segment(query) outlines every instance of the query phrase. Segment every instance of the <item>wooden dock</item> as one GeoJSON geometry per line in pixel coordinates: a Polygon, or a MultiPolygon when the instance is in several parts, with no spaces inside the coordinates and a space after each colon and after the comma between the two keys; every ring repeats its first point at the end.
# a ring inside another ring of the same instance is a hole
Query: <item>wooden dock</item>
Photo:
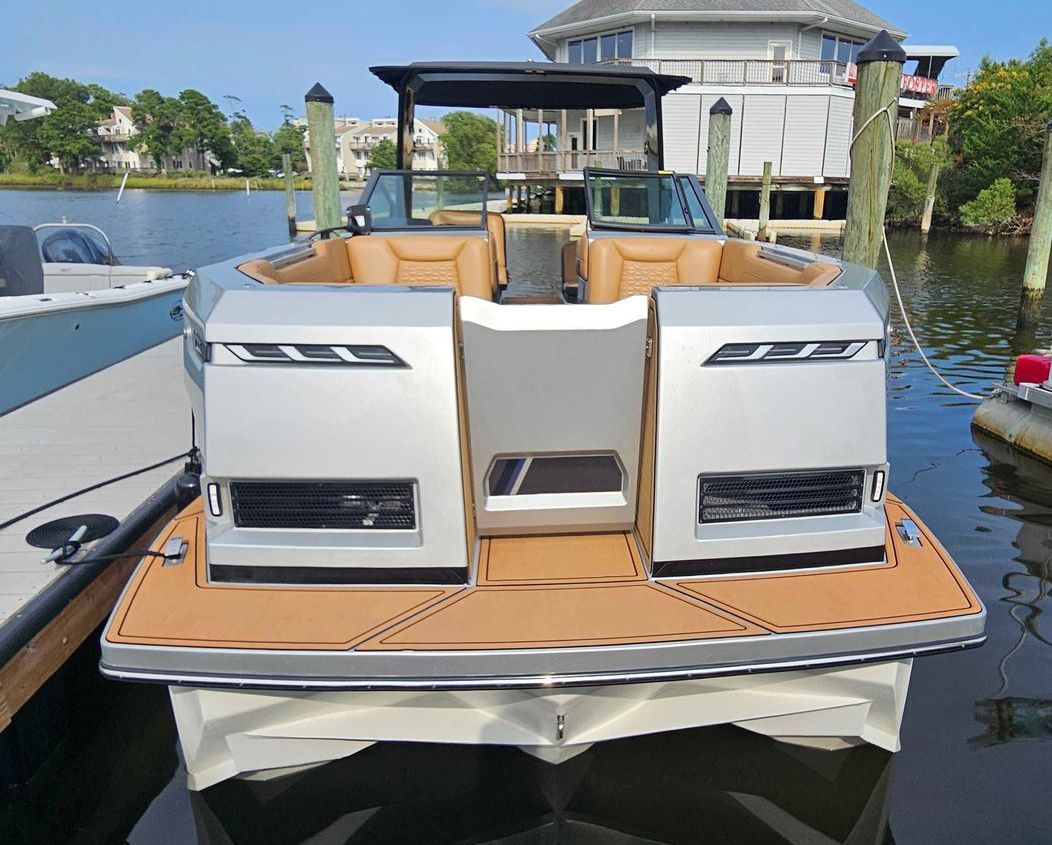
{"type": "MultiPolygon", "coordinates": [[[[182,339],[177,337],[0,417],[0,525],[33,508],[73,492],[188,451],[191,439],[189,403],[183,382],[182,339]]],[[[29,545],[24,537],[33,528],[59,517],[89,513],[109,514],[121,522],[112,534],[85,546],[88,555],[113,554],[146,545],[174,509],[173,477],[182,472],[182,462],[175,461],[72,499],[0,529],[0,731],[9,726],[14,715],[106,617],[137,561],[133,558],[88,565],[41,564],[46,551],[29,545]]]]}

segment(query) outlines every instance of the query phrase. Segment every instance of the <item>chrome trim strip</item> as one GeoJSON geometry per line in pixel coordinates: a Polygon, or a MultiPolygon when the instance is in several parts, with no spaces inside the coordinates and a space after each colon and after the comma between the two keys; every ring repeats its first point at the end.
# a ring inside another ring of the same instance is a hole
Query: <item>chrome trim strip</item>
{"type": "Polygon", "coordinates": [[[337,691],[348,690],[362,691],[506,689],[554,688],[686,680],[702,677],[727,676],[786,671],[802,671],[890,661],[979,647],[988,639],[985,634],[971,639],[921,646],[905,650],[837,655],[812,659],[718,666],[680,667],[664,670],[644,670],[638,672],[460,678],[408,678],[398,679],[376,678],[345,679],[329,678],[268,678],[164,673],[113,668],[101,660],[100,671],[103,676],[115,680],[160,683],[182,686],[253,689],[337,691]]]}
{"type": "Polygon", "coordinates": [[[445,651],[326,651],[237,648],[204,648],[179,644],[139,645],[112,643],[103,636],[101,668],[109,677],[183,683],[204,683],[204,679],[232,688],[259,685],[277,688],[443,688],[482,688],[503,684],[525,687],[621,682],[625,679],[681,678],[707,674],[724,675],[832,665],[846,661],[885,660],[979,644],[985,639],[985,607],[974,614],[878,626],[710,639],[569,648],[504,649],[445,651]]]}

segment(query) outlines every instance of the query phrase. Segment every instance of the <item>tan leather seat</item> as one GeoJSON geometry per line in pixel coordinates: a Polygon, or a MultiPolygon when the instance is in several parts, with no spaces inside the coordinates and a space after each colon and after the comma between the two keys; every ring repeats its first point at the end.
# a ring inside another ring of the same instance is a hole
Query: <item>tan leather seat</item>
{"type": "MultiPolygon", "coordinates": [[[[501,286],[508,286],[508,278],[505,223],[503,215],[493,212],[486,212],[486,225],[491,248],[493,267],[494,293],[501,286]]],[[[433,211],[429,216],[429,221],[435,225],[455,225],[478,226],[479,213],[474,211],[446,210],[433,211]]]]}
{"type": "Polygon", "coordinates": [[[760,257],[762,245],[749,241],[729,239],[724,245],[719,270],[719,282],[723,284],[772,285],[805,285],[818,287],[828,285],[840,274],[841,268],[834,264],[818,261],[812,262],[802,270],[760,257]]]}
{"type": "Polygon", "coordinates": [[[452,285],[460,294],[492,300],[490,253],[487,242],[480,237],[447,235],[419,235],[387,236],[372,234],[346,240],[352,274],[356,283],[370,285],[392,284],[409,285],[452,285]]]}
{"type": "Polygon", "coordinates": [[[592,303],[607,303],[638,294],[649,294],[654,286],[713,284],[717,282],[721,258],[721,244],[716,240],[677,238],[598,238],[588,245],[588,268],[587,302],[592,303]]]}
{"type": "Polygon", "coordinates": [[[255,259],[239,265],[238,269],[255,280],[268,284],[326,284],[349,283],[353,281],[348,253],[345,240],[340,238],[314,242],[312,252],[287,264],[277,267],[266,259],[255,259]]]}

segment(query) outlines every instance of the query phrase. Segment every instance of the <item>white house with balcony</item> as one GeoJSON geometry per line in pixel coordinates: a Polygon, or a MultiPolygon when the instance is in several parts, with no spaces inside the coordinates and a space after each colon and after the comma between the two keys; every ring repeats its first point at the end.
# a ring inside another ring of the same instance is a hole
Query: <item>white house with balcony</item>
{"type": "MultiPolygon", "coordinates": [[[[91,132],[100,145],[100,153],[92,169],[110,171],[153,171],[157,164],[143,148],[139,130],[133,120],[131,107],[119,105],[114,107],[108,117],[97,124],[91,132]]],[[[176,155],[166,155],[161,163],[164,170],[194,170],[216,172],[220,162],[208,151],[200,152],[188,146],[176,155]]]]}
{"type": "MultiPolygon", "coordinates": [[[[337,150],[337,169],[342,178],[354,180],[364,180],[369,174],[368,162],[372,151],[380,141],[385,139],[397,144],[397,118],[389,117],[378,118],[366,121],[350,117],[338,117],[334,119],[337,150]]],[[[445,157],[441,139],[446,129],[439,119],[417,118],[414,125],[414,145],[413,170],[438,170],[445,166],[445,157]]],[[[303,138],[309,169],[310,165],[310,139],[308,131],[303,138]]],[[[307,122],[303,118],[293,121],[305,126],[307,122]]]]}
{"type": "MultiPolygon", "coordinates": [[[[759,182],[765,161],[771,161],[775,185],[785,191],[843,186],[849,175],[848,149],[851,137],[855,59],[863,44],[883,29],[902,42],[907,34],[900,28],[851,0],[581,0],[532,30],[528,35],[550,61],[574,63],[626,63],[645,65],[658,72],[686,76],[694,81],[663,98],[664,162],[669,169],[705,174],[709,109],[722,96],[733,108],[730,172],[731,188],[746,189],[759,182]]],[[[641,157],[643,124],[640,114],[606,112],[527,114],[510,112],[503,116],[501,170],[529,182],[554,168],[564,179],[582,165],[625,167],[641,157]],[[559,155],[527,157],[531,136],[555,139],[547,145],[559,155]]],[[[946,62],[959,54],[954,46],[916,47],[904,44],[909,60],[904,70],[900,108],[900,134],[916,139],[924,136],[910,121],[938,91],[938,76],[946,62]]],[[[731,214],[740,198],[731,190],[731,214]]],[[[814,197],[820,210],[824,197],[814,197]]]]}

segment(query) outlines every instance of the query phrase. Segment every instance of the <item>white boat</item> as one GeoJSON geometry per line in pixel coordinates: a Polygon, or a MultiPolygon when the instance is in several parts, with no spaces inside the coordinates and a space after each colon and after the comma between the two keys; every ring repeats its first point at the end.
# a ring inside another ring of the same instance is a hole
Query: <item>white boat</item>
{"type": "MultiPolygon", "coordinates": [[[[888,493],[885,393],[889,351],[887,290],[876,272],[807,252],[726,238],[696,177],[662,171],[661,95],[688,81],[643,69],[550,64],[434,63],[372,69],[399,94],[401,128],[412,126],[414,105],[643,109],[647,170],[583,172],[589,223],[569,258],[565,296],[516,298],[504,290],[503,217],[488,210],[485,174],[397,171],[374,173],[342,234],[201,268],[187,289],[185,362],[189,392],[202,435],[204,496],[166,526],[125,590],[103,635],[101,669],[107,677],[168,684],[192,790],[236,775],[269,775],[344,757],[380,741],[511,745],[556,764],[601,741],[705,725],[730,724],[792,743],[833,748],[864,741],[895,751],[914,657],[979,645],[985,638],[985,608],[949,555],[910,509],[888,493]]],[[[411,162],[411,133],[402,132],[401,168],[411,162]]]]}
{"type": "Polygon", "coordinates": [[[0,415],[177,335],[182,329],[182,295],[190,277],[186,274],[172,274],[169,268],[123,265],[117,260],[104,233],[91,225],[62,223],[31,228],[23,226],[0,226],[0,415]]]}

